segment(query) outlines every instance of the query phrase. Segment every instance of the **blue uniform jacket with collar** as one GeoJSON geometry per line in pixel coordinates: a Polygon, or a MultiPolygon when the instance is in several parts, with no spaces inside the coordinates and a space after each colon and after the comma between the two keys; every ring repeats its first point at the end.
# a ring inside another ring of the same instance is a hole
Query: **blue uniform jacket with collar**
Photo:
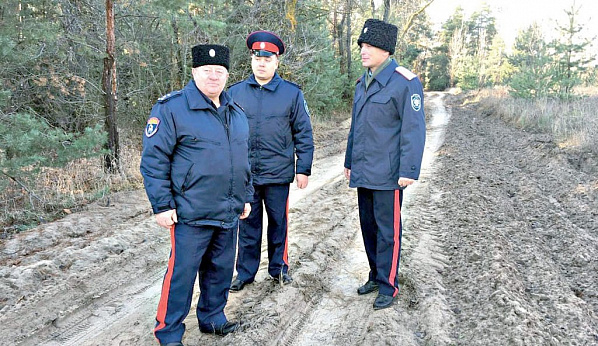
{"type": "Polygon", "coordinates": [[[269,83],[262,86],[256,81],[254,75],[229,87],[229,92],[235,102],[242,106],[248,118],[250,126],[250,159],[254,185],[277,184],[292,183],[295,173],[310,176],[314,149],[311,122],[304,96],[299,86],[283,79],[276,73],[269,83]],[[295,154],[297,159],[295,164],[295,154]]]}
{"type": "Polygon", "coordinates": [[[249,127],[247,119],[241,108],[233,102],[225,91],[221,96],[220,116],[209,100],[202,95],[192,79],[183,89],[164,96],[153,107],[143,139],[143,148],[140,168],[147,194],[155,213],[176,209],[179,223],[197,226],[204,225],[218,226],[226,228],[235,227],[246,203],[252,200],[253,193],[248,156],[248,145],[249,127]]]}
{"type": "Polygon", "coordinates": [[[423,99],[423,89],[418,77],[405,69],[398,73],[396,61],[392,60],[372,81],[366,91],[365,74],[358,80],[355,91],[350,132],[348,138],[344,167],[351,169],[350,187],[362,187],[375,190],[399,190],[398,181],[399,177],[418,179],[420,171],[426,135],[423,99]]]}

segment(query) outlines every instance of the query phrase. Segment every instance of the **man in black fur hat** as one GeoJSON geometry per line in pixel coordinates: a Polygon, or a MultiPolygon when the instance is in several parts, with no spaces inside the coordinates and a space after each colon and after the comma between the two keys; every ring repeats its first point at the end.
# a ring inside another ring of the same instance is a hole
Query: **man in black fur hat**
{"type": "Polygon", "coordinates": [[[398,64],[390,55],[394,54],[397,37],[397,26],[374,19],[367,19],[358,40],[361,51],[362,65],[367,69],[357,82],[354,99],[351,128],[348,139],[344,167],[350,186],[357,188],[361,230],[370,269],[368,281],[356,291],[360,295],[378,291],[378,295],[373,304],[375,310],[391,307],[399,294],[398,274],[402,233],[401,210],[404,189],[418,180],[425,142],[425,129],[422,85],[415,74],[398,64]]]}
{"type": "Polygon", "coordinates": [[[234,268],[238,222],[249,215],[253,193],[248,152],[249,124],[243,111],[223,90],[229,74],[229,49],[218,45],[198,45],[192,48],[193,60],[192,79],[184,88],[161,97],[153,107],[144,132],[141,169],[147,194],[159,225],[170,230],[171,250],[157,313],[154,334],[161,345],[180,346],[185,329],[184,320],[190,309],[195,279],[199,276],[200,295],[197,307],[197,316],[201,332],[225,335],[238,329],[239,323],[228,321],[224,312],[234,268]]]}

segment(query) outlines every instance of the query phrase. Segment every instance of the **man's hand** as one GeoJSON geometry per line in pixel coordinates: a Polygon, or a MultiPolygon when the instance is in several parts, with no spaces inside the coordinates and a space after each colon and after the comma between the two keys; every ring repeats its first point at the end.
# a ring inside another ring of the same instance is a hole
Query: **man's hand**
{"type": "Polygon", "coordinates": [[[159,226],[166,228],[170,228],[173,224],[178,222],[177,214],[176,213],[176,209],[172,209],[164,212],[162,212],[156,215],[156,222],[157,222],[159,226]]]}
{"type": "Polygon", "coordinates": [[[308,184],[308,176],[303,174],[296,174],[296,179],[297,187],[300,189],[304,189],[308,184]]]}
{"type": "Polygon", "coordinates": [[[347,180],[350,180],[351,170],[352,169],[344,168],[344,174],[347,180]]]}
{"type": "Polygon", "coordinates": [[[408,178],[400,177],[398,181],[398,185],[403,188],[404,188],[414,183],[416,181],[413,179],[408,178]]]}
{"type": "Polygon", "coordinates": [[[243,213],[241,214],[240,219],[244,219],[248,217],[251,211],[251,207],[250,203],[245,203],[243,213]]]}

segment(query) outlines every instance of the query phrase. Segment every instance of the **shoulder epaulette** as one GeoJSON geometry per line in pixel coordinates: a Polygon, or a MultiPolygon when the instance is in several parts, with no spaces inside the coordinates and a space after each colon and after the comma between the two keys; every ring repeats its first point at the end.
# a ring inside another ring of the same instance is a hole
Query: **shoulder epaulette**
{"type": "Polygon", "coordinates": [[[246,80],[241,80],[239,81],[238,81],[232,84],[227,87],[227,90],[236,85],[241,83],[245,81],[246,80]]]}
{"type": "Polygon", "coordinates": [[[356,85],[361,82],[362,78],[362,76],[360,76],[355,82],[356,85]]]}
{"type": "Polygon", "coordinates": [[[409,70],[402,66],[398,66],[395,70],[397,72],[407,79],[407,80],[411,80],[418,76],[417,75],[409,70]]]}
{"type": "Polygon", "coordinates": [[[163,96],[158,99],[159,104],[160,103],[164,103],[173,98],[174,97],[182,95],[183,91],[184,90],[177,90],[179,91],[174,91],[163,96]]]}
{"type": "Polygon", "coordinates": [[[286,80],[284,80],[288,83],[296,87],[301,90],[302,88],[302,86],[293,82],[286,80]]]}

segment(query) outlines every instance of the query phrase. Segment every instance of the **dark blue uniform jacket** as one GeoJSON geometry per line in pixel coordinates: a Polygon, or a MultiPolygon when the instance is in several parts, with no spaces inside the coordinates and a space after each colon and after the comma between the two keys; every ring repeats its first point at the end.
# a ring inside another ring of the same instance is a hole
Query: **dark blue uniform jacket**
{"type": "Polygon", "coordinates": [[[143,148],[140,171],[143,177],[147,194],[155,213],[176,208],[179,222],[190,225],[208,225],[228,228],[235,227],[246,203],[251,201],[253,194],[248,156],[248,145],[249,127],[247,119],[241,108],[224,92],[220,96],[221,106],[218,114],[211,101],[201,93],[192,80],[182,90],[171,93],[159,99],[152,109],[148,124],[158,122],[156,132],[146,130],[143,140],[143,148]]]}
{"type": "Polygon", "coordinates": [[[358,80],[355,91],[351,126],[347,146],[344,167],[351,169],[350,187],[361,187],[377,190],[394,190],[399,188],[398,183],[399,176],[418,180],[425,142],[425,123],[422,85],[415,75],[405,69],[407,77],[396,71],[397,64],[394,60],[376,76],[366,91],[365,84],[365,75],[358,80]]]}
{"type": "Polygon", "coordinates": [[[229,87],[229,92],[235,102],[241,105],[247,115],[250,126],[250,158],[254,185],[292,183],[295,173],[300,174],[310,175],[314,149],[311,124],[306,102],[299,86],[283,79],[276,73],[270,82],[262,86],[256,81],[254,75],[229,87]],[[295,168],[295,153],[297,157],[295,168]]]}

